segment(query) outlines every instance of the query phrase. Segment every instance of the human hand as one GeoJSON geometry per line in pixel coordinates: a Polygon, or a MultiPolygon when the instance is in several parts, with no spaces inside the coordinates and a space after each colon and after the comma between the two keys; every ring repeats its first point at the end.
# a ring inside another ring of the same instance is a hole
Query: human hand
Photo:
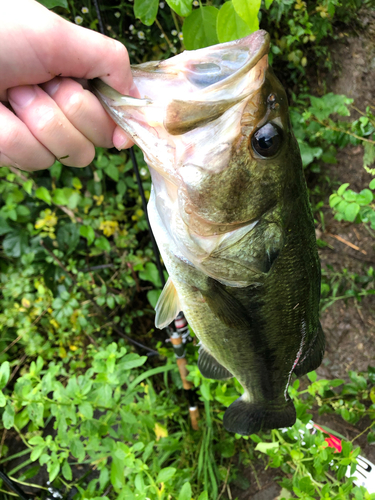
{"type": "Polygon", "coordinates": [[[98,77],[123,94],[137,96],[138,94],[133,82],[126,48],[119,42],[66,21],[33,0],[0,0],[0,101],[9,102],[14,112],[0,102],[0,167],[7,165],[30,171],[48,168],[57,159],[67,166],[84,167],[93,160],[95,153],[94,146],[124,148],[132,146],[131,140],[108,116],[95,96],[72,78],[87,79],[98,77]]]}

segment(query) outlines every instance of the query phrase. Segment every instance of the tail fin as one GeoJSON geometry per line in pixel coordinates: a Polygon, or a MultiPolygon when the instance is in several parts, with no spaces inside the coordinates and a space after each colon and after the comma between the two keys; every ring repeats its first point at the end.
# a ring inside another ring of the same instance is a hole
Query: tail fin
{"type": "Polygon", "coordinates": [[[319,367],[322,361],[324,355],[325,347],[325,337],[320,322],[319,324],[315,338],[311,346],[309,346],[306,352],[303,357],[299,362],[294,369],[295,375],[299,377],[319,367]]]}
{"type": "Polygon", "coordinates": [[[249,435],[264,430],[292,426],[296,420],[296,412],[292,401],[285,402],[283,406],[264,406],[254,403],[246,401],[241,397],[233,402],[226,411],[224,417],[224,426],[228,431],[243,435],[249,435]]]}

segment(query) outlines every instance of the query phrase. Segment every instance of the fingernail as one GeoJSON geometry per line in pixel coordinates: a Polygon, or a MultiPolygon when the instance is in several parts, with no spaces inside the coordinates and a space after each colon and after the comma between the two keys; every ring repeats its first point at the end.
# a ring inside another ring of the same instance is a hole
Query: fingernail
{"type": "Polygon", "coordinates": [[[21,86],[8,90],[9,99],[17,105],[21,107],[25,107],[29,105],[33,100],[35,98],[36,94],[35,86],[21,86]]]}
{"type": "Polygon", "coordinates": [[[52,96],[56,93],[63,79],[56,77],[43,85],[44,88],[49,95],[52,96]]]}
{"type": "Polygon", "coordinates": [[[140,98],[141,96],[139,91],[134,82],[133,82],[131,87],[129,91],[129,95],[133,97],[140,98]]]}

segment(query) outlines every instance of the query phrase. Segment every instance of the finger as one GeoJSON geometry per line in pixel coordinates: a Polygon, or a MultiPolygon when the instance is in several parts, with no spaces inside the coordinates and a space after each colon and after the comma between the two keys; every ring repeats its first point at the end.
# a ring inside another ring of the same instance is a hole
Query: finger
{"type": "Polygon", "coordinates": [[[55,158],[31,133],[25,124],[7,108],[0,103],[0,166],[15,166],[23,170],[27,170],[31,171],[45,169],[51,166],[54,162],[55,158]]]}
{"type": "Polygon", "coordinates": [[[54,101],[39,86],[25,86],[9,89],[8,94],[9,100],[14,110],[19,117],[26,125],[37,140],[42,144],[62,163],[68,166],[79,167],[84,167],[91,163],[95,155],[95,149],[92,143],[72,125],[54,101]]]}
{"type": "Polygon", "coordinates": [[[134,143],[130,137],[118,126],[117,126],[114,131],[113,136],[113,143],[114,145],[118,150],[125,149],[129,148],[134,145],[134,143]]]}
{"type": "Polygon", "coordinates": [[[19,29],[14,30],[14,10],[4,2],[4,9],[5,19],[3,29],[19,58],[18,65],[14,68],[14,62],[0,53],[0,64],[2,71],[3,88],[9,88],[21,85],[45,83],[56,75],[79,78],[91,79],[97,77],[101,78],[118,91],[124,94],[133,95],[134,89],[127,50],[122,43],[91,30],[78,26],[63,19],[45,8],[37,2],[30,3],[25,0],[20,0],[20,5],[16,20],[19,29]],[[12,19],[12,23],[6,22],[8,17],[12,19]],[[39,36],[42,31],[43,37],[39,36]]]}
{"type": "Polygon", "coordinates": [[[112,137],[115,125],[98,100],[90,91],[84,90],[80,84],[71,79],[65,78],[54,78],[54,79],[42,85],[42,87],[55,102],[67,118],[74,126],[78,130],[91,142],[95,145],[101,147],[109,148],[113,147],[112,137]]]}

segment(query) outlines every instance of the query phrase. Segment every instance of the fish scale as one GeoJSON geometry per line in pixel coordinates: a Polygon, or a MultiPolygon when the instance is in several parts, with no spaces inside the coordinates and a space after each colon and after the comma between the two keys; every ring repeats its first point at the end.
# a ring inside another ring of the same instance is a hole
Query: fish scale
{"type": "Polygon", "coordinates": [[[99,80],[93,82],[93,90],[114,119],[142,149],[150,169],[153,184],[148,210],[151,225],[169,275],[169,279],[156,306],[156,326],[161,328],[169,324],[182,309],[200,342],[198,366],[204,376],[219,380],[235,376],[244,389],[243,395],[231,404],[224,414],[224,426],[230,431],[246,435],[262,430],[293,425],[296,418],[295,408],[287,393],[293,374],[300,376],[318,367],[324,354],[324,335],[319,321],[320,269],[313,223],[298,145],[291,128],[285,91],[268,65],[269,37],[263,30],[243,39],[194,51],[187,51],[166,61],[143,64],[133,68],[134,80],[140,91],[141,99],[122,96],[99,80]]]}

